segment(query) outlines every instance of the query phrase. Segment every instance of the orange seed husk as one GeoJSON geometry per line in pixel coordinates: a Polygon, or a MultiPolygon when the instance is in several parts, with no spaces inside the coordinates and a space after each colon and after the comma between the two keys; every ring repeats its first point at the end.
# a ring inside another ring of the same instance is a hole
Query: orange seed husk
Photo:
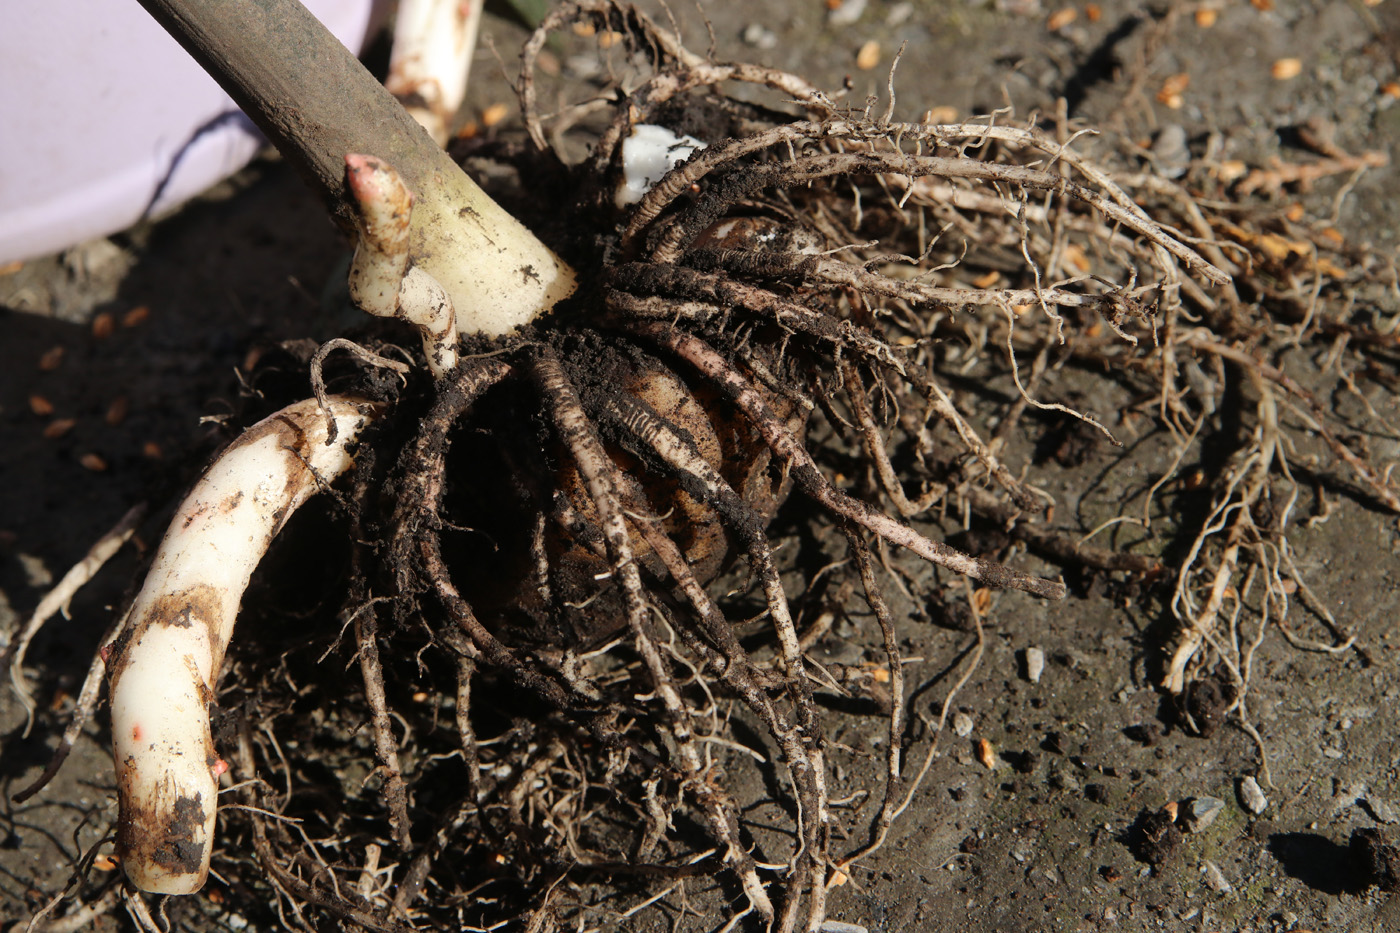
{"type": "Polygon", "coordinates": [[[93,317],[91,324],[91,330],[93,337],[100,340],[109,338],[114,332],[116,328],[116,320],[112,313],[104,311],[97,314],[93,317]]]}
{"type": "Polygon", "coordinates": [[[129,411],[129,398],[124,395],[115,397],[109,406],[105,415],[105,420],[107,424],[114,426],[121,424],[126,418],[129,411]]]}
{"type": "Polygon", "coordinates": [[[76,425],[76,420],[72,418],[59,418],[49,423],[42,432],[45,439],[55,439],[61,437],[69,432],[76,425]]]}
{"type": "Polygon", "coordinates": [[[481,119],[481,124],[485,127],[490,128],[500,123],[508,114],[508,107],[504,104],[499,102],[489,106],[482,112],[481,119]]]}
{"type": "Polygon", "coordinates": [[[863,44],[858,51],[855,60],[856,67],[861,70],[871,70],[879,64],[880,58],[880,44],[873,39],[863,44]]]}

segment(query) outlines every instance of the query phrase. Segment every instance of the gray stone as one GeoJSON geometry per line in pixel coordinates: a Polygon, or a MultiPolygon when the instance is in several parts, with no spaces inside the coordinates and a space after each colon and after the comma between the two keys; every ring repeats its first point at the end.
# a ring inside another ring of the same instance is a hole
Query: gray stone
{"type": "Polygon", "coordinates": [[[835,8],[830,10],[828,14],[828,23],[833,26],[846,26],[854,24],[863,14],[867,5],[867,0],[843,0],[835,8]]]}
{"type": "Polygon", "coordinates": [[[1247,776],[1239,780],[1237,791],[1241,805],[1249,812],[1256,815],[1260,814],[1268,807],[1268,801],[1262,790],[1253,776],[1247,776]]]}
{"type": "Polygon", "coordinates": [[[1368,793],[1362,803],[1367,812],[1378,822],[1389,825],[1400,821],[1393,807],[1384,799],[1373,793],[1368,793]]]}
{"type": "Polygon", "coordinates": [[[1214,797],[1203,797],[1190,799],[1186,804],[1183,822],[1187,831],[1195,833],[1203,831],[1213,823],[1224,808],[1224,801],[1214,797]]]}
{"type": "Polygon", "coordinates": [[[1232,890],[1232,886],[1217,865],[1208,859],[1202,862],[1202,872],[1205,877],[1205,883],[1210,889],[1219,893],[1226,893],[1232,890]]]}

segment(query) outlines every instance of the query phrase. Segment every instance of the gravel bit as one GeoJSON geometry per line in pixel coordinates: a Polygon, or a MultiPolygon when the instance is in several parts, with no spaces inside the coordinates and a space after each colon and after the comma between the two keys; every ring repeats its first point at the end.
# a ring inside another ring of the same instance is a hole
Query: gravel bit
{"type": "Polygon", "coordinates": [[[1167,178],[1178,178],[1185,174],[1190,165],[1191,155],[1188,146],[1187,134],[1184,128],[1178,124],[1167,124],[1158,133],[1151,148],[1152,155],[1160,172],[1167,178]]]}
{"type": "Polygon", "coordinates": [[[1214,797],[1190,798],[1183,809],[1180,820],[1187,831],[1194,833],[1202,832],[1212,824],[1224,808],[1224,801],[1214,797]]]}
{"type": "Polygon", "coordinates": [[[844,0],[828,12],[828,23],[833,26],[846,26],[854,24],[863,14],[867,5],[867,0],[844,0]]]}
{"type": "Polygon", "coordinates": [[[1367,811],[1377,822],[1388,825],[1400,822],[1400,818],[1392,806],[1384,799],[1373,793],[1369,793],[1361,803],[1367,811]]]}
{"type": "Polygon", "coordinates": [[[1344,783],[1334,778],[1334,790],[1332,800],[1332,815],[1335,816],[1355,804],[1361,799],[1367,795],[1368,789],[1365,782],[1357,780],[1344,783]]]}
{"type": "Polygon", "coordinates": [[[966,738],[970,735],[974,728],[974,722],[971,716],[964,712],[959,711],[955,713],[952,719],[952,726],[954,731],[957,736],[966,738]]]}
{"type": "Polygon", "coordinates": [[[770,50],[776,47],[778,43],[778,38],[775,32],[758,23],[751,23],[744,30],[742,34],[742,41],[749,46],[764,50],[770,50]]]}
{"type": "Polygon", "coordinates": [[[819,933],[868,933],[867,928],[859,925],[837,921],[831,921],[829,920],[822,923],[819,928],[819,933]]]}
{"type": "Polygon", "coordinates": [[[1226,893],[1232,890],[1232,886],[1228,881],[1219,867],[1212,860],[1203,860],[1201,872],[1205,877],[1205,883],[1212,890],[1218,893],[1226,893]]]}
{"type": "Polygon", "coordinates": [[[1254,777],[1247,776],[1239,780],[1238,789],[1238,794],[1241,805],[1249,812],[1256,815],[1260,814],[1268,807],[1268,800],[1254,777]]]}
{"type": "Polygon", "coordinates": [[[1025,678],[1032,684],[1039,684],[1045,666],[1045,653],[1038,647],[1028,647],[1023,654],[1023,670],[1025,678]]]}

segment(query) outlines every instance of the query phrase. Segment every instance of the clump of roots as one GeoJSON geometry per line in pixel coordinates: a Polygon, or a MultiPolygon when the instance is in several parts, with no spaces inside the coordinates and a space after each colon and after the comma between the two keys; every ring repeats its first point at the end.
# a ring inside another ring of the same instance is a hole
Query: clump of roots
{"type": "MultiPolygon", "coordinates": [[[[299,827],[253,815],[245,831],[290,911],[308,902],[367,929],[400,929],[415,920],[488,924],[532,904],[534,930],[588,906],[586,882],[605,877],[645,905],[663,894],[685,911],[687,891],[718,882],[734,909],[781,930],[821,926],[829,888],[881,842],[912,790],[900,758],[908,733],[900,642],[879,569],[890,547],[907,549],[953,579],[1059,599],[1065,584],[950,547],[908,523],[926,513],[977,515],[1044,558],[1149,579],[1166,576],[1160,546],[1112,551],[1050,530],[1052,498],[1005,458],[1025,413],[1061,417],[1112,443],[1156,429],[1171,440],[1173,466],[1142,498],[1144,527],[1156,496],[1196,455],[1232,384],[1247,387],[1258,416],[1233,434],[1235,452],[1201,482],[1213,494],[1175,584],[1181,639],[1165,675],[1171,690],[1221,658],[1245,687],[1249,645],[1237,629],[1253,597],[1261,631],[1286,611],[1285,579],[1299,580],[1284,534],[1295,499],[1285,412],[1349,467],[1362,495],[1396,510],[1395,487],[1317,399],[1270,358],[1320,339],[1394,357],[1394,337],[1318,308],[1327,287],[1316,239],[1273,259],[1259,245],[1280,233],[1209,217],[1185,188],[1145,174],[1119,184],[1075,147],[1080,137],[1062,120],[1047,131],[1000,116],[957,125],[908,124],[828,96],[791,74],[699,58],[642,16],[608,2],[575,2],[552,15],[526,49],[520,97],[535,151],[515,156],[569,193],[555,247],[582,271],[581,296],[533,330],[496,346],[471,348],[427,403],[402,402],[362,459],[352,495],[354,592],[341,619],[353,639],[391,840],[365,827],[376,805],[364,802],[333,819],[318,805],[244,785],[247,805],[309,815],[299,827]],[[807,658],[820,599],[798,607],[766,527],[788,489],[846,541],[847,560],[827,575],[860,587],[883,636],[876,664],[828,670],[807,658]],[[570,130],[598,117],[598,97],[540,116],[534,58],[552,31],[578,21],[620,37],[625,61],[648,71],[612,87],[594,151],[568,166],[570,130]],[[873,814],[831,799],[827,730],[815,693],[880,688],[886,736],[873,814]],[[637,123],[663,123],[708,142],[627,210],[613,207],[623,144],[637,123]],[[1066,364],[1105,372],[1129,401],[1117,418],[1036,398],[1047,372],[1066,364]],[[755,762],[791,832],[757,835],[730,778],[755,762]],[[969,379],[1005,379],[1011,398],[994,417],[964,391],[969,379]],[[854,451],[856,496],[829,476],[828,451],[854,451]],[[726,95],[736,82],[776,93],[772,107],[726,95]],[[1213,627],[1233,605],[1228,639],[1213,627]]],[[[236,775],[286,767],[264,704],[261,728],[230,716],[236,775]]],[[[218,869],[237,880],[239,858],[218,869]]]]}

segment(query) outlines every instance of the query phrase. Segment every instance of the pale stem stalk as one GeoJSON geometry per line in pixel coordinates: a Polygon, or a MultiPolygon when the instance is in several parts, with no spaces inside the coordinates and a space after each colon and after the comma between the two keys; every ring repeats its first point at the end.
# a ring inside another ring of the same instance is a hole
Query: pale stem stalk
{"type": "Polygon", "coordinates": [[[495,336],[507,334],[546,312],[575,289],[575,272],[476,185],[338,40],[296,0],[139,0],[155,18],[230,95],[322,197],[346,232],[357,233],[358,214],[346,180],[345,156],[355,153],[373,156],[395,168],[415,197],[409,241],[411,261],[440,284],[456,309],[460,331],[495,336]]]}

